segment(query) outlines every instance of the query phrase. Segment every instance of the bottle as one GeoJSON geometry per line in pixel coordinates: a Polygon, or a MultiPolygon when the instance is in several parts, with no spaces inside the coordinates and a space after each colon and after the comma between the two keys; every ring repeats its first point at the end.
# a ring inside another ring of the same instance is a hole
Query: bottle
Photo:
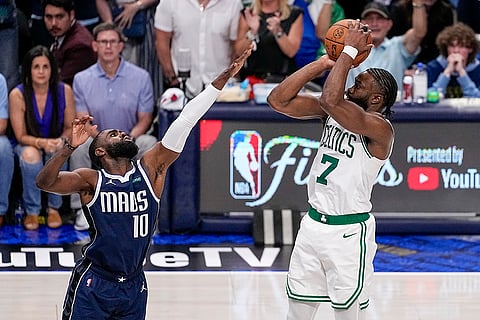
{"type": "Polygon", "coordinates": [[[411,104],[413,100],[412,97],[412,93],[413,89],[412,88],[413,80],[412,76],[406,75],[403,79],[403,103],[407,104],[411,104]]]}
{"type": "Polygon", "coordinates": [[[423,63],[419,62],[413,76],[413,100],[415,103],[422,104],[426,102],[427,96],[428,83],[427,74],[425,67],[423,63]]]}
{"type": "Polygon", "coordinates": [[[434,88],[429,88],[427,94],[427,102],[430,103],[438,103],[440,99],[440,96],[438,90],[434,88]]]}

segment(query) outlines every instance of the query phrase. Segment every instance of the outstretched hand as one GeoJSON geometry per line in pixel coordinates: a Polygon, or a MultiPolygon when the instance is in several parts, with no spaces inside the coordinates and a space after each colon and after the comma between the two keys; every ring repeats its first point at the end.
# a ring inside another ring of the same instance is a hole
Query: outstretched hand
{"type": "Polygon", "coordinates": [[[240,56],[236,58],[229,68],[230,77],[232,77],[236,75],[240,70],[244,64],[247,58],[251,55],[253,48],[253,43],[249,45],[249,46],[240,56]]]}
{"type": "Polygon", "coordinates": [[[76,147],[82,144],[91,136],[95,135],[97,129],[97,125],[92,125],[93,116],[86,115],[79,119],[77,118],[73,120],[72,125],[72,136],[70,144],[74,147],[76,147]]]}
{"type": "Polygon", "coordinates": [[[229,79],[233,77],[240,71],[244,64],[246,60],[250,55],[253,49],[253,44],[252,42],[246,50],[238,57],[219,75],[212,81],[212,85],[219,90],[222,90],[225,85],[229,79]]]}

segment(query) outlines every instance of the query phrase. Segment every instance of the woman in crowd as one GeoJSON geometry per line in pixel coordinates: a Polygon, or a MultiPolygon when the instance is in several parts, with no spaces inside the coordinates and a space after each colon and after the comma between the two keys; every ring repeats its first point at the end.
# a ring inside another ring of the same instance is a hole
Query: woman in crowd
{"type": "Polygon", "coordinates": [[[253,0],[252,4],[243,10],[239,20],[237,39],[235,45],[235,51],[238,56],[253,40],[254,48],[244,67],[241,71],[240,76],[242,78],[250,77],[250,83],[265,81],[270,82],[280,82],[285,77],[297,70],[297,65],[295,60],[295,56],[299,50],[302,39],[303,31],[303,13],[302,9],[296,6],[288,5],[288,0],[253,0]]]}
{"type": "MultiPolygon", "coordinates": [[[[22,67],[21,83],[10,92],[9,99],[9,106],[10,120],[15,136],[15,143],[14,150],[20,160],[20,168],[22,176],[23,192],[23,201],[26,213],[24,225],[27,230],[37,230],[39,225],[38,217],[42,208],[41,191],[36,187],[35,182],[36,177],[46,161],[59,149],[64,145],[64,136],[70,136],[71,125],[75,114],[73,93],[71,87],[58,80],[58,69],[52,55],[45,46],[35,46],[25,55],[22,67]]],[[[58,210],[62,204],[61,196],[54,194],[48,194],[47,225],[51,228],[58,228],[63,224],[58,210]]]]}
{"type": "Polygon", "coordinates": [[[476,56],[479,49],[479,45],[474,30],[465,24],[460,22],[446,28],[438,34],[436,41],[440,54],[436,59],[430,61],[427,66],[428,78],[428,86],[439,90],[443,92],[446,98],[473,97],[480,97],[480,63],[476,56]]]}

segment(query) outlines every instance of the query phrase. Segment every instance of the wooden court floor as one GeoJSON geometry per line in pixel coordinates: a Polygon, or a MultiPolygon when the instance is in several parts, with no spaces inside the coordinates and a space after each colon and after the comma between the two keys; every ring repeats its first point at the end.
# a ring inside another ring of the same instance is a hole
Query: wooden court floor
{"type": "MultiPolygon", "coordinates": [[[[284,289],[285,272],[146,272],[149,285],[148,319],[189,320],[271,320],[285,319],[287,308],[287,300],[284,289]]],[[[480,273],[376,273],[368,319],[397,320],[475,320],[480,318],[480,273]]],[[[26,319],[47,320],[61,319],[59,315],[65,290],[70,272],[0,272],[0,320],[22,320],[26,319]]],[[[317,320],[333,320],[333,315],[328,306],[324,305],[317,316],[317,320]]]]}

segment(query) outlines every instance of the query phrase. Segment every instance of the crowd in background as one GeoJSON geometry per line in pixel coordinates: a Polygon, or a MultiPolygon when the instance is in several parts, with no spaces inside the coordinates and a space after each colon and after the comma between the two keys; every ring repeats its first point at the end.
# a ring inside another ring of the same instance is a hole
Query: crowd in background
{"type": "MultiPolygon", "coordinates": [[[[74,117],[91,113],[100,129],[111,127],[120,128],[134,137],[144,150],[153,144],[158,137],[154,124],[162,96],[169,88],[181,88],[187,98],[192,98],[207,86],[240,53],[253,42],[254,50],[239,75],[239,81],[247,80],[250,85],[261,82],[279,82],[299,68],[315,60],[326,52],[322,42],[330,25],[344,18],[359,19],[370,26],[375,47],[366,62],[351,72],[349,79],[369,67],[383,67],[394,73],[400,88],[403,77],[420,61],[428,66],[429,86],[441,89],[449,97],[480,97],[480,64],[478,58],[480,26],[480,2],[475,0],[376,0],[370,1],[324,0],[8,0],[0,0],[0,129],[0,227],[7,222],[7,213],[20,206],[25,211],[24,228],[35,231],[40,225],[38,217],[43,213],[49,228],[57,228],[66,220],[61,208],[74,210],[73,222],[78,231],[88,228],[75,196],[67,204],[61,196],[42,194],[35,186],[35,175],[53,153],[63,146],[74,117]]],[[[76,150],[72,156],[71,169],[89,165],[88,149],[76,150]]],[[[319,75],[314,82],[321,88],[326,75],[319,75]]]]}

